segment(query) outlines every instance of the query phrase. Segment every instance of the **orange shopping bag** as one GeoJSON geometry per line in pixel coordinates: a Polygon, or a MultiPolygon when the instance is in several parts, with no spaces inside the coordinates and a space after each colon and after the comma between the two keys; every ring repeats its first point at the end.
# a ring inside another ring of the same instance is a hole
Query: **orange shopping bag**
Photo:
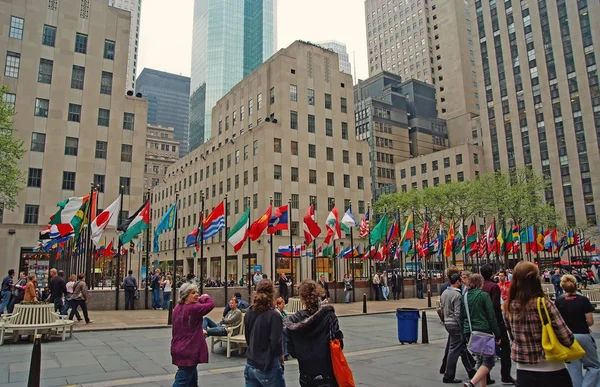
{"type": "Polygon", "coordinates": [[[330,340],[330,347],[331,359],[333,367],[334,374],[339,387],[355,387],[355,384],[352,372],[347,362],[338,339],[330,340]]]}

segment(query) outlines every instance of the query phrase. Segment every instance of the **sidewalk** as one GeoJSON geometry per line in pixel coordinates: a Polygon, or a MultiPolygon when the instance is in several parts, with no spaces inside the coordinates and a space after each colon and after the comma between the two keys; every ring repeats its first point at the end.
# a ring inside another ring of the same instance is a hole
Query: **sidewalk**
{"type": "MultiPolygon", "coordinates": [[[[89,311],[90,317],[94,322],[88,325],[83,322],[75,324],[74,331],[78,332],[91,331],[141,329],[160,328],[167,327],[168,311],[152,310],[142,310],[128,311],[121,310],[117,311],[89,311]]],[[[375,314],[395,312],[397,308],[408,308],[427,309],[427,299],[422,299],[410,298],[405,300],[374,301],[367,301],[367,314],[375,314]]],[[[338,317],[362,315],[363,307],[362,301],[348,304],[343,303],[333,304],[338,317]]],[[[218,322],[222,317],[223,307],[218,307],[209,313],[208,317],[218,322]]],[[[434,297],[431,304],[435,305],[434,297]]]]}

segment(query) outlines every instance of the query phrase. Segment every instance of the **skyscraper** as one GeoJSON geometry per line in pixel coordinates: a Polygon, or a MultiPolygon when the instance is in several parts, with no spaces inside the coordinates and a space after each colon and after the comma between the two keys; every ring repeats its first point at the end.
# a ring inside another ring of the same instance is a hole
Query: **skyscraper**
{"type": "Polygon", "coordinates": [[[140,27],[141,4],[143,0],[109,0],[109,5],[118,8],[129,11],[131,14],[130,35],[129,42],[129,51],[127,67],[127,75],[126,90],[135,90],[138,47],[140,27]]]}
{"type": "Polygon", "coordinates": [[[218,100],[247,75],[255,69],[274,53],[276,45],[276,0],[232,0],[225,2],[218,0],[195,0],[192,48],[189,149],[193,150],[211,137],[211,123],[212,109],[218,100]]]}
{"type": "Polygon", "coordinates": [[[333,51],[338,54],[339,60],[339,71],[352,75],[352,71],[348,53],[347,54],[347,49],[345,44],[337,41],[324,41],[316,43],[316,44],[322,47],[333,51]]]}
{"type": "Polygon", "coordinates": [[[136,82],[136,92],[142,93],[143,97],[148,99],[148,123],[158,125],[165,127],[174,127],[174,138],[180,143],[179,152],[179,156],[182,157],[188,153],[189,117],[189,108],[190,78],[178,75],[147,68],[144,68],[136,82]]]}
{"type": "Polygon", "coordinates": [[[476,0],[471,11],[479,33],[476,46],[483,70],[479,72],[479,90],[482,100],[481,121],[485,150],[486,164],[496,170],[519,166],[529,167],[542,172],[551,180],[552,186],[546,190],[546,200],[554,204],[559,213],[563,213],[569,225],[595,222],[600,206],[600,91],[597,67],[600,37],[600,7],[597,1],[577,0],[500,1],[496,2],[476,0]]]}

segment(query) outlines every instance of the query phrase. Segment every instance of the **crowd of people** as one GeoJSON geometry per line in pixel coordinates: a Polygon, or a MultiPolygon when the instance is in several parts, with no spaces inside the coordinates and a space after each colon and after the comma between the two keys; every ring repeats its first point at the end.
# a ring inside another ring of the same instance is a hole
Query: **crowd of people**
{"type": "Polygon", "coordinates": [[[488,375],[499,358],[502,384],[524,386],[542,385],[546,387],[600,387],[600,363],[595,342],[589,328],[593,323],[593,306],[587,298],[578,293],[582,283],[573,275],[556,270],[554,275],[548,277],[549,270],[541,274],[536,264],[529,262],[519,262],[513,271],[505,270],[495,273],[490,264],[481,266],[480,273],[460,272],[454,265],[446,270],[447,280],[440,288],[440,316],[448,335],[446,347],[440,371],[443,383],[462,384],[466,387],[480,386],[485,387],[496,382],[488,375]],[[571,348],[576,340],[586,352],[582,359],[566,363],[547,360],[542,344],[542,327],[544,323],[551,325],[557,340],[564,347],[571,348]],[[482,334],[487,334],[495,343],[495,351],[488,353],[472,350],[482,334]],[[561,288],[554,302],[547,297],[542,287],[542,282],[551,282],[561,288]],[[456,378],[456,370],[459,357],[470,379],[464,382],[456,378]],[[516,380],[512,375],[511,370],[514,361],[516,365],[516,380]],[[547,309],[549,319],[540,312],[547,309]],[[479,354],[475,358],[471,352],[479,354]]]}

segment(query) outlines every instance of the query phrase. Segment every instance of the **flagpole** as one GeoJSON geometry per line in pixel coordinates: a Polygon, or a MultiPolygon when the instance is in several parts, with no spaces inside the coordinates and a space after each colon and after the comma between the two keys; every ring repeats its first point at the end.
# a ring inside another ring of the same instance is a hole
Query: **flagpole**
{"type": "MultiPolygon", "coordinates": [[[[150,309],[148,304],[149,300],[149,285],[148,281],[149,271],[150,246],[150,233],[152,228],[151,226],[152,220],[152,216],[150,216],[150,223],[148,229],[146,230],[145,259],[145,269],[146,267],[145,276],[145,309],[150,309]]],[[[149,190],[147,193],[147,200],[150,201],[150,214],[152,214],[152,195],[149,190]]],[[[140,283],[142,282],[142,278],[140,278],[140,283]]]]}
{"type": "MultiPolygon", "coordinates": [[[[510,262],[509,262],[507,246],[508,235],[506,231],[506,223],[504,219],[503,220],[503,234],[504,244],[504,252],[505,270],[509,268],[510,266],[510,262]]],[[[510,231],[511,233],[511,242],[512,240],[512,227],[510,231]]]]}
{"type": "Polygon", "coordinates": [[[464,227],[465,227],[464,215],[462,207],[460,208],[461,224],[461,232],[463,239],[461,243],[461,250],[463,254],[463,270],[466,270],[467,259],[466,250],[466,241],[467,235],[466,235],[464,227]]]}
{"type": "Polygon", "coordinates": [[[419,255],[418,250],[416,246],[416,221],[414,208],[412,212],[413,224],[413,241],[412,245],[413,249],[413,258],[415,262],[413,267],[415,275],[414,279],[415,289],[415,296],[419,295],[418,294],[416,277],[417,275],[417,270],[419,262],[419,255]],[[415,256],[416,254],[416,258],[415,260],[415,256]]]}
{"type": "MultiPolygon", "coordinates": [[[[317,265],[316,244],[316,238],[317,240],[316,236],[313,240],[313,245],[314,255],[312,265],[314,280],[317,281],[317,265]]],[[[315,201],[313,200],[310,205],[313,207],[313,211],[315,219],[316,221],[317,217],[316,209],[315,205],[315,201]]]]}
{"type": "MultiPolygon", "coordinates": [[[[247,281],[248,285],[248,293],[249,291],[248,298],[249,302],[251,302],[252,291],[251,288],[252,287],[251,280],[252,280],[251,273],[251,239],[248,235],[247,237],[248,245],[248,277],[247,281]]],[[[248,221],[248,226],[247,230],[250,230],[250,221],[251,217],[249,212],[248,221]]],[[[250,200],[248,200],[248,208],[250,208],[250,200]]]]}
{"type": "MultiPolygon", "coordinates": [[[[428,284],[427,294],[428,298],[428,305],[429,309],[432,305],[431,300],[431,272],[429,262],[429,251],[430,239],[429,232],[427,232],[426,236],[427,240],[426,251],[426,267],[429,269],[427,274],[428,284]]],[[[426,207],[425,221],[427,222],[428,216],[428,208],[426,207]]]]}
{"type": "MultiPolygon", "coordinates": [[[[291,197],[288,202],[289,206],[288,205],[289,227],[289,240],[290,248],[291,256],[290,254],[291,278],[292,285],[291,288],[291,296],[294,297],[294,284],[295,286],[294,269],[295,265],[294,258],[295,251],[293,243],[293,237],[291,227],[292,222],[291,205],[291,197]]],[[[301,278],[301,273],[300,276],[301,278]]]]}
{"type": "Polygon", "coordinates": [[[371,230],[371,219],[375,219],[374,218],[370,212],[370,204],[368,201],[368,209],[367,213],[369,213],[370,219],[369,218],[368,231],[368,250],[369,254],[367,264],[368,262],[368,267],[367,269],[369,289],[370,296],[370,300],[373,301],[373,293],[371,289],[372,289],[373,285],[371,271],[371,260],[372,256],[371,251],[371,234],[370,236],[371,230]]]}
{"type": "MultiPolygon", "coordinates": [[[[117,263],[117,268],[115,276],[115,290],[116,294],[115,301],[115,310],[119,310],[119,292],[120,288],[119,284],[120,284],[119,278],[120,270],[120,264],[121,250],[122,244],[120,236],[118,239],[117,263]]],[[[120,225],[122,222],[123,195],[123,191],[124,187],[120,185],[120,204],[118,216],[118,224],[120,225]]]]}
{"type": "Polygon", "coordinates": [[[86,281],[89,285],[92,290],[94,286],[91,270],[92,267],[91,262],[92,257],[91,256],[91,232],[92,210],[92,203],[94,191],[94,185],[92,182],[90,185],[90,195],[88,201],[88,205],[87,218],[88,218],[86,234],[87,234],[86,247],[85,261],[86,273],[86,281]]]}
{"type": "MultiPolygon", "coordinates": [[[[289,227],[290,239],[292,236],[292,227],[291,229],[292,221],[292,208],[291,203],[292,205],[291,197],[288,202],[289,223],[289,227]]],[[[302,262],[302,251],[300,248],[299,257],[299,274],[298,283],[302,282],[303,267],[302,262]]],[[[294,283],[292,280],[292,297],[293,295],[294,283]]]]}
{"type": "Polygon", "coordinates": [[[225,301],[227,304],[229,300],[228,295],[228,269],[227,265],[228,251],[228,245],[229,243],[227,239],[228,231],[228,214],[229,216],[228,209],[228,204],[227,200],[228,196],[228,193],[225,193],[224,201],[225,213],[225,221],[224,225],[225,231],[224,256],[225,254],[224,271],[224,291],[225,301]]]}
{"type": "MultiPolygon", "coordinates": [[[[354,249],[353,232],[353,228],[355,227],[350,227],[350,238],[352,259],[350,265],[350,270],[347,270],[347,272],[350,271],[350,275],[352,276],[351,280],[352,286],[352,301],[355,302],[355,291],[354,274],[355,258],[354,249]]],[[[352,205],[350,201],[350,205],[349,209],[352,214],[352,205]]]]}
{"type": "Polygon", "coordinates": [[[178,206],[179,192],[176,192],[175,212],[174,229],[174,238],[173,257],[173,261],[172,278],[173,282],[171,296],[171,301],[169,306],[168,317],[168,325],[172,325],[172,314],[175,301],[175,296],[177,292],[177,278],[176,280],[177,272],[176,268],[177,262],[177,243],[178,239],[177,235],[178,223],[178,206]]]}
{"type": "MultiPolygon", "coordinates": [[[[274,275],[275,271],[274,270],[275,264],[275,260],[273,250],[274,252],[273,245],[273,233],[269,233],[270,253],[270,268],[271,280],[275,282],[274,275]]],[[[270,205],[272,206],[273,203],[272,196],[270,196],[270,205]]]]}
{"type": "Polygon", "coordinates": [[[311,272],[311,277],[315,275],[316,275],[316,257],[317,250],[316,245],[316,238],[314,238],[313,241],[313,258],[311,264],[311,268],[312,274],[311,272]]]}
{"type": "Polygon", "coordinates": [[[204,220],[205,202],[204,193],[202,190],[200,193],[201,207],[201,211],[198,224],[200,240],[200,259],[199,257],[200,263],[200,276],[199,280],[200,286],[199,285],[200,294],[203,294],[204,280],[203,266],[204,260],[203,248],[204,242],[204,220]]]}

